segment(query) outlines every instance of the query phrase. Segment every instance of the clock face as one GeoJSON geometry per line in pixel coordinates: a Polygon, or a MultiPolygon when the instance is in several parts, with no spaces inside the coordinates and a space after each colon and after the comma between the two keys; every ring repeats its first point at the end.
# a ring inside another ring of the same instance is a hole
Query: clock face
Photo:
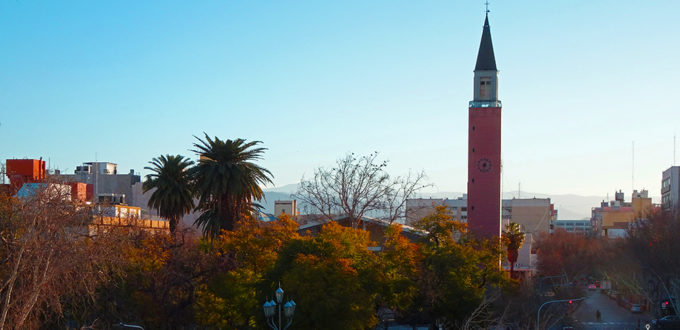
{"type": "Polygon", "coordinates": [[[477,166],[480,171],[483,172],[488,172],[491,168],[491,161],[487,158],[482,158],[477,162],[477,166]]]}

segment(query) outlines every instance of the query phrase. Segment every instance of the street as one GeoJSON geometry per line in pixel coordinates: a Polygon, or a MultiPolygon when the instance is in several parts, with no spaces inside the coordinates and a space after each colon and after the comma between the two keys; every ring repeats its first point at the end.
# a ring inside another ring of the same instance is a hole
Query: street
{"type": "Polygon", "coordinates": [[[587,299],[581,302],[579,307],[574,313],[574,317],[578,322],[577,329],[597,329],[601,330],[612,329],[638,329],[638,321],[640,325],[640,329],[644,329],[645,324],[649,322],[652,318],[648,313],[640,313],[636,314],[631,312],[626,308],[620,306],[606,295],[598,291],[587,291],[587,299]],[[600,319],[598,320],[596,314],[599,309],[600,313],[600,319]]]}

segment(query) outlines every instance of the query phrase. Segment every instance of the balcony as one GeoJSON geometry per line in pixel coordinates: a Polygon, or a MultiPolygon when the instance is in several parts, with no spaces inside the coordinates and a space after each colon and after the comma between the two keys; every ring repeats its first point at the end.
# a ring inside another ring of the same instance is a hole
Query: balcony
{"type": "Polygon", "coordinates": [[[470,101],[469,104],[469,108],[479,108],[498,107],[502,107],[502,104],[500,100],[495,100],[497,101],[470,101]]]}

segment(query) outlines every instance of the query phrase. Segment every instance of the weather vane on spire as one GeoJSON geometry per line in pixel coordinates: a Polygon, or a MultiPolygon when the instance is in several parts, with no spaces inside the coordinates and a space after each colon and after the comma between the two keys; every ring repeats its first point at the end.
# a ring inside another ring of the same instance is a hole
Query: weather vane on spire
{"type": "Polygon", "coordinates": [[[488,7],[489,5],[489,4],[488,0],[485,2],[486,10],[487,15],[490,11],[488,7]]]}

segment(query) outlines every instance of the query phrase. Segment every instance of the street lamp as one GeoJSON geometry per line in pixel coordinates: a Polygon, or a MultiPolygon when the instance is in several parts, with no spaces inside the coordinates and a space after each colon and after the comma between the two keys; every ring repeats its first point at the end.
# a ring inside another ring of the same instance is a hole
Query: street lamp
{"type": "Polygon", "coordinates": [[[267,324],[272,330],[284,330],[289,328],[292,323],[296,305],[293,300],[288,300],[284,305],[284,293],[279,284],[279,288],[275,292],[275,297],[276,301],[273,300],[267,301],[263,304],[263,308],[267,324]],[[276,308],[278,307],[278,327],[275,320],[276,308]],[[284,327],[282,321],[282,316],[284,313],[287,321],[284,327]]]}

